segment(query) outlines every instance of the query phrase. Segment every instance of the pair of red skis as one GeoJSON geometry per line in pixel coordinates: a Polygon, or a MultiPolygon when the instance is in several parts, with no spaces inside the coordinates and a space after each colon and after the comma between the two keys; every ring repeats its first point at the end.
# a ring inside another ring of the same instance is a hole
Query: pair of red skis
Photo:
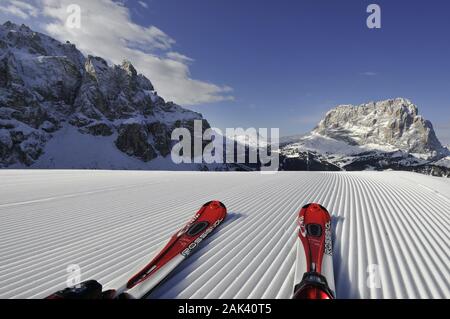
{"type": "MultiPolygon", "coordinates": [[[[227,210],[224,204],[219,201],[212,201],[203,205],[193,218],[179,231],[175,234],[161,251],[140,271],[129,279],[123,287],[115,290],[102,291],[102,286],[93,280],[82,283],[76,287],[68,288],[51,295],[46,299],[88,299],[141,298],[145,297],[173,271],[212,231],[221,224],[226,217],[227,210]]],[[[334,280],[332,260],[331,217],[325,208],[317,204],[308,204],[301,209],[298,216],[298,229],[297,258],[295,278],[297,284],[294,288],[294,299],[334,299],[334,280]]]]}

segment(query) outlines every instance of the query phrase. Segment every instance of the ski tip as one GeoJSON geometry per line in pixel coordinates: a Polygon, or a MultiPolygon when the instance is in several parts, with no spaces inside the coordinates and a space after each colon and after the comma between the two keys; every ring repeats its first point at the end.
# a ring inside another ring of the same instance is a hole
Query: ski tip
{"type": "Polygon", "coordinates": [[[310,203],[308,204],[303,206],[300,212],[308,210],[321,210],[325,212],[329,215],[330,215],[329,211],[323,206],[321,204],[315,203],[310,203]]]}
{"type": "Polygon", "coordinates": [[[199,212],[205,212],[203,213],[213,214],[213,216],[217,216],[217,218],[221,220],[221,221],[225,219],[227,215],[227,208],[221,201],[215,200],[207,202],[203,205],[199,212]]]}
{"type": "Polygon", "coordinates": [[[309,203],[305,205],[301,208],[304,209],[306,209],[310,207],[311,206],[317,206],[324,210],[328,211],[324,206],[318,203],[309,203]]]}
{"type": "Polygon", "coordinates": [[[221,201],[215,200],[211,201],[210,201],[204,204],[203,207],[207,207],[216,208],[221,207],[226,210],[226,207],[221,201]]]}

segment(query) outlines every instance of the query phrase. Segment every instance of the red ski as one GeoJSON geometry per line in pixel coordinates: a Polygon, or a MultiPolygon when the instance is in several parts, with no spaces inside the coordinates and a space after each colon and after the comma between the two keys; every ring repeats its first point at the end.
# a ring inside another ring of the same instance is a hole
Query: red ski
{"type": "Polygon", "coordinates": [[[117,298],[122,299],[142,298],[149,294],[168,274],[186,258],[190,255],[193,250],[226,218],[227,210],[224,204],[218,201],[212,201],[203,205],[193,218],[180,230],[174,234],[166,245],[143,269],[129,279],[127,283],[122,287],[116,290],[109,290],[102,292],[102,285],[93,280],[87,281],[82,283],[76,287],[72,287],[56,292],[45,299],[113,299],[117,298]]]}
{"type": "Polygon", "coordinates": [[[322,206],[318,204],[308,204],[301,209],[298,215],[298,229],[297,260],[295,276],[294,299],[335,299],[335,294],[332,253],[331,220],[329,212],[322,206]]]}
{"type": "Polygon", "coordinates": [[[226,217],[227,210],[224,204],[218,201],[212,201],[203,205],[193,218],[179,231],[175,234],[161,251],[140,271],[127,281],[126,287],[119,289],[119,293],[125,292],[135,298],[140,298],[147,294],[158,284],[198,246],[202,240],[208,236],[226,217]]]}

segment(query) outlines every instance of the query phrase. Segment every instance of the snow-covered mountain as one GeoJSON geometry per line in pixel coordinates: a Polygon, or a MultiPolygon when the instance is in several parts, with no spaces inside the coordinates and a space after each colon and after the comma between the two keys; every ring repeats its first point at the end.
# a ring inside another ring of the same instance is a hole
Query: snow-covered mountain
{"type": "MultiPolygon", "coordinates": [[[[26,26],[7,22],[0,26],[0,168],[82,168],[121,169],[218,170],[236,169],[228,165],[174,164],[169,156],[172,144],[171,133],[176,127],[184,127],[193,133],[194,120],[203,120],[203,130],[211,126],[200,114],[166,101],[158,95],[149,79],[139,73],[130,62],[125,61],[120,65],[111,66],[101,57],[85,56],[71,43],[62,43],[44,34],[35,32],[26,26]]],[[[342,105],[330,111],[310,134],[281,139],[281,170],[336,170],[403,169],[448,176],[450,172],[450,153],[437,139],[432,125],[418,114],[418,108],[407,99],[400,98],[358,106],[342,105]]],[[[258,136],[250,137],[248,148],[255,147],[258,136]]],[[[236,142],[242,144],[246,142],[246,138],[237,136],[236,142]]],[[[258,169],[259,165],[248,165],[245,169],[258,169]]],[[[225,145],[231,143],[228,136],[225,145]]]]}
{"type": "Polygon", "coordinates": [[[432,124],[419,115],[417,106],[407,99],[399,98],[377,102],[373,102],[357,106],[349,105],[341,105],[329,111],[312,132],[285,144],[282,149],[283,160],[282,169],[291,170],[301,170],[305,169],[318,170],[377,170],[388,169],[411,170],[443,176],[448,176],[450,164],[449,150],[440,143],[434,131],[432,124]]]}
{"type": "Polygon", "coordinates": [[[443,147],[436,136],[431,123],[418,114],[418,107],[406,99],[398,98],[396,99],[369,103],[358,106],[348,105],[341,105],[328,112],[325,117],[314,130],[313,133],[332,138],[339,141],[343,141],[350,145],[362,146],[367,145],[373,149],[388,150],[401,150],[410,153],[426,154],[431,158],[444,153],[443,147]]]}
{"type": "Polygon", "coordinates": [[[158,96],[150,80],[138,73],[130,62],[124,61],[122,65],[109,66],[103,58],[90,56],[86,57],[71,43],[62,43],[44,34],[35,32],[26,26],[7,22],[0,26],[0,167],[70,168],[141,169],[175,168],[170,159],[171,133],[175,127],[184,127],[193,132],[194,120],[203,120],[203,129],[209,128],[209,124],[200,114],[183,108],[158,96]]]}

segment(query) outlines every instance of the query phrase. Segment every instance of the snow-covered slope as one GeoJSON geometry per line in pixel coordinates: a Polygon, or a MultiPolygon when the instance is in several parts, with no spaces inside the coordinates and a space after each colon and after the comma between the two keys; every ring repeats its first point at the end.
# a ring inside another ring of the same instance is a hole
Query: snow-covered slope
{"type": "Polygon", "coordinates": [[[212,199],[220,199],[228,206],[229,217],[220,229],[202,243],[200,248],[176,270],[172,276],[152,294],[152,298],[290,298],[293,289],[295,249],[295,218],[299,208],[308,202],[317,201],[326,206],[333,215],[334,260],[337,294],[339,298],[450,298],[450,248],[450,180],[406,172],[341,172],[335,173],[285,172],[269,175],[254,173],[226,173],[87,171],[44,171],[2,170],[0,176],[0,298],[39,298],[65,286],[68,265],[76,264],[81,267],[82,280],[94,278],[109,287],[119,286],[134,271],[146,263],[165,241],[205,202],[212,199]],[[381,288],[367,286],[368,266],[378,264],[381,288]]]}
{"type": "MultiPolygon", "coordinates": [[[[81,133],[78,129],[68,124],[54,133],[52,139],[46,144],[44,153],[28,168],[35,169],[77,169],[81,167],[89,169],[103,169],[107,168],[113,170],[159,170],[182,171],[197,171],[201,169],[202,164],[190,163],[183,163],[177,164],[172,161],[170,156],[166,157],[159,156],[148,162],[143,161],[137,158],[131,157],[117,149],[115,142],[117,138],[117,133],[110,136],[96,136],[81,133]]],[[[18,163],[8,167],[11,169],[23,168],[23,164],[18,163]]],[[[211,163],[210,169],[214,170],[214,166],[211,163]]],[[[222,168],[222,164],[216,165],[222,168]]]]}
{"type": "Polygon", "coordinates": [[[110,66],[102,57],[84,56],[73,44],[60,42],[44,34],[36,32],[24,25],[19,26],[9,21],[0,25],[0,168],[21,167],[57,168],[102,169],[127,168],[138,169],[146,168],[167,169],[172,166],[169,154],[172,146],[171,134],[175,128],[183,127],[193,133],[195,120],[202,121],[203,130],[210,127],[200,114],[166,101],[158,95],[150,80],[140,74],[128,60],[119,65],[110,66]],[[61,153],[69,149],[68,144],[74,150],[66,154],[61,153]],[[108,153],[99,153],[106,148],[108,153]],[[88,142],[91,148],[85,148],[88,142]],[[59,150],[55,145],[62,146],[59,150]]]}

